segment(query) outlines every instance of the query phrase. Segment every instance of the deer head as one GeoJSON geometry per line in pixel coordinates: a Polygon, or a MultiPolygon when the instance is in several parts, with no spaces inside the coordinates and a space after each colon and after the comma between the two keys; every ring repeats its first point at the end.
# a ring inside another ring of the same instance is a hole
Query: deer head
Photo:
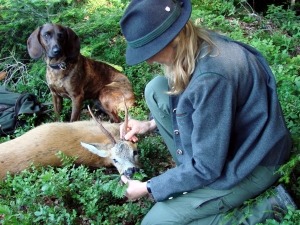
{"type": "MultiPolygon", "coordinates": [[[[119,173],[126,176],[126,177],[131,178],[135,172],[139,171],[138,160],[138,154],[137,145],[132,142],[123,140],[123,139],[119,140],[119,138],[115,138],[109,131],[105,129],[100,120],[95,117],[91,110],[88,105],[88,109],[92,117],[98,124],[100,128],[103,132],[108,137],[111,142],[113,147],[106,151],[101,144],[93,143],[85,143],[81,142],[82,146],[91,152],[101,157],[108,157],[112,160],[112,164],[116,167],[119,173]]],[[[125,103],[125,119],[124,124],[125,122],[124,129],[127,128],[128,116],[127,108],[125,103]]],[[[123,132],[123,137],[126,133],[125,130],[123,132]]]]}

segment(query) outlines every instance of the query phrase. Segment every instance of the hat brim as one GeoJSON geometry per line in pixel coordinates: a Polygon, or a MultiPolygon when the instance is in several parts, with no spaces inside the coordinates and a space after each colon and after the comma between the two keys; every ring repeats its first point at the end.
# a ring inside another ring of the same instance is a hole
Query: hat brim
{"type": "Polygon", "coordinates": [[[145,45],[141,47],[137,48],[133,48],[127,45],[126,52],[126,63],[129,65],[135,65],[139,63],[143,62],[150,58],[159,52],[164,48],[175,38],[185,25],[188,21],[191,15],[192,7],[190,0],[182,0],[183,4],[181,14],[177,20],[161,35],[152,41],[145,45]]]}

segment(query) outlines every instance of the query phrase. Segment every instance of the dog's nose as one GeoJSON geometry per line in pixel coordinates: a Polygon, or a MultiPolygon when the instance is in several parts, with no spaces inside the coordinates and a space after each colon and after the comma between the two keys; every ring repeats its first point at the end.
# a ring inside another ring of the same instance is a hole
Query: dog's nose
{"type": "Polygon", "coordinates": [[[56,46],[52,48],[52,54],[55,56],[57,56],[61,54],[61,50],[60,47],[56,46]]]}

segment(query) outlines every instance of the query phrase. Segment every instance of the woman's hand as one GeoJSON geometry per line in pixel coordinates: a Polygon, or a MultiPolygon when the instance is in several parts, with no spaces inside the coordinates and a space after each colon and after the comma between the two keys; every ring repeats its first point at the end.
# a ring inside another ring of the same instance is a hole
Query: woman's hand
{"type": "Polygon", "coordinates": [[[136,180],[131,180],[126,177],[127,176],[122,175],[121,178],[121,179],[123,183],[128,185],[128,187],[126,191],[126,197],[130,200],[135,200],[140,198],[148,194],[147,187],[147,182],[143,182],[136,180]]]}
{"type": "Polygon", "coordinates": [[[150,121],[140,121],[132,119],[129,119],[128,124],[126,130],[127,132],[124,136],[123,132],[124,128],[124,122],[120,127],[120,138],[125,138],[125,140],[136,142],[138,141],[136,134],[143,134],[155,129],[156,128],[156,124],[154,120],[153,119],[150,121]]]}

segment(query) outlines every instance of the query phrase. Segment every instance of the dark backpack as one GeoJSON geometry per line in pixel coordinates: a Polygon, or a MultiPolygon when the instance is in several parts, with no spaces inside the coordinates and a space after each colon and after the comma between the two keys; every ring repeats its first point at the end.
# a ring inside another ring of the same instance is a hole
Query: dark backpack
{"type": "Polygon", "coordinates": [[[5,135],[13,133],[17,127],[25,123],[25,121],[20,120],[18,117],[22,114],[32,114],[36,113],[38,114],[42,112],[44,107],[38,100],[34,94],[28,93],[23,93],[23,94],[11,92],[4,86],[0,86],[0,135],[5,135]]]}

